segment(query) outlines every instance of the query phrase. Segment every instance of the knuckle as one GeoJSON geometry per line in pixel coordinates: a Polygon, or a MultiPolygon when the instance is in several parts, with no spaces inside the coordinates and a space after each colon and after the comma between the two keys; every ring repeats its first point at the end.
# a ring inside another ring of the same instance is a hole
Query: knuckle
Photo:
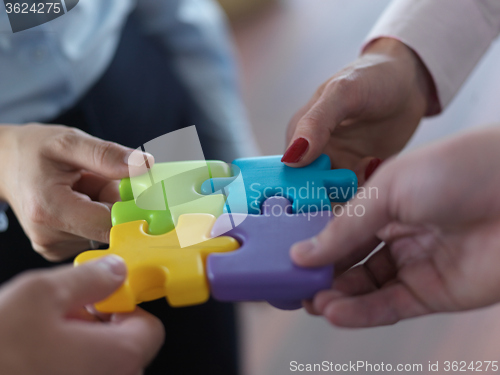
{"type": "Polygon", "coordinates": [[[62,154],[72,152],[77,145],[81,136],[81,132],[77,129],[66,127],[61,127],[61,131],[57,132],[50,140],[47,146],[51,149],[53,153],[62,154]]]}
{"type": "Polygon", "coordinates": [[[326,90],[330,92],[335,91],[340,93],[344,93],[348,92],[352,89],[353,83],[354,82],[351,78],[344,76],[343,76],[331,80],[326,86],[326,90]]]}
{"type": "Polygon", "coordinates": [[[22,211],[26,219],[31,223],[37,226],[45,228],[55,228],[62,227],[63,223],[61,221],[57,216],[57,211],[54,206],[47,202],[41,194],[36,192],[26,199],[26,203],[22,207],[22,211]]]}
{"type": "Polygon", "coordinates": [[[28,199],[26,206],[24,204],[25,214],[29,221],[35,224],[41,224],[46,225],[50,220],[50,215],[46,209],[38,196],[28,199]]]}
{"type": "Polygon", "coordinates": [[[101,141],[95,143],[92,150],[92,155],[95,165],[103,165],[113,152],[114,151],[116,146],[113,142],[105,141],[101,141]]]}
{"type": "Polygon", "coordinates": [[[330,131],[328,127],[330,123],[329,121],[322,121],[322,116],[318,110],[310,111],[310,112],[300,120],[300,129],[303,134],[307,136],[315,138],[328,137],[330,136],[330,131]]]}
{"type": "Polygon", "coordinates": [[[359,85],[357,79],[351,75],[347,75],[334,79],[329,82],[325,91],[329,93],[342,100],[342,104],[345,109],[348,113],[352,112],[360,105],[359,101],[360,95],[358,95],[358,91],[359,85]]]}
{"type": "Polygon", "coordinates": [[[319,118],[318,113],[312,112],[310,112],[300,120],[300,127],[304,130],[315,130],[319,125],[319,118]]]}

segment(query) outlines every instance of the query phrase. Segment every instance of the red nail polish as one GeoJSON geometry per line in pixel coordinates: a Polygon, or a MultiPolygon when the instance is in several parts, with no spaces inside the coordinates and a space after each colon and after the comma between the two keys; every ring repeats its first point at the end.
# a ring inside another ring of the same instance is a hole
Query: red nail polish
{"type": "Polygon", "coordinates": [[[383,160],[379,158],[375,158],[371,160],[365,170],[365,180],[368,180],[371,175],[375,172],[378,167],[382,164],[383,160]]]}
{"type": "Polygon", "coordinates": [[[304,138],[297,138],[293,143],[287,150],[283,156],[281,161],[285,163],[296,163],[300,161],[308,149],[309,147],[309,142],[304,138]]]}

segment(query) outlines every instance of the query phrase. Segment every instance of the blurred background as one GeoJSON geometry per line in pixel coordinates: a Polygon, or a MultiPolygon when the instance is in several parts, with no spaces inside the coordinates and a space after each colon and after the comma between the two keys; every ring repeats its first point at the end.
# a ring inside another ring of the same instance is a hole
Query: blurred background
{"type": "MultiPolygon", "coordinates": [[[[320,84],[357,56],[365,37],[389,1],[385,0],[219,0],[230,17],[241,65],[243,92],[251,122],[263,154],[281,154],[285,146],[284,135],[289,119],[310,97],[320,84]]],[[[362,360],[374,363],[409,364],[423,364],[426,370],[428,362],[499,360],[500,344],[500,307],[458,314],[445,314],[411,320],[389,327],[359,330],[334,329],[322,319],[306,315],[304,311],[284,312],[259,303],[241,304],[240,315],[244,353],[242,361],[245,375],[276,375],[289,373],[290,360],[302,363],[317,363],[324,360],[340,363],[362,360]]],[[[467,128],[500,122],[500,68],[500,45],[496,42],[448,109],[441,115],[423,122],[406,149],[410,149],[467,128]]]]}

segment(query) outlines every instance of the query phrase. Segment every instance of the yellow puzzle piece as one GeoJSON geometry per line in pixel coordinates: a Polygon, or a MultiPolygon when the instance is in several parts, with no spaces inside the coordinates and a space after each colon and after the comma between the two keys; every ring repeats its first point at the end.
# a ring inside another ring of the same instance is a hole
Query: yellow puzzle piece
{"type": "Polygon", "coordinates": [[[210,240],[210,231],[216,219],[212,214],[187,214],[180,216],[176,229],[162,235],[147,235],[148,226],[147,222],[143,220],[126,223],[112,227],[110,235],[110,248],[106,250],[97,250],[84,252],[75,259],[75,266],[107,255],[114,254],[118,255],[124,259],[128,269],[128,275],[126,281],[116,292],[106,299],[96,304],[96,310],[107,313],[133,311],[138,303],[166,297],[171,306],[178,307],[204,303],[209,297],[209,286],[205,273],[205,266],[206,258],[210,253],[233,251],[240,247],[238,242],[231,237],[218,237],[210,240]],[[186,238],[191,238],[190,246],[181,248],[178,239],[178,234],[186,243],[186,238]]]}

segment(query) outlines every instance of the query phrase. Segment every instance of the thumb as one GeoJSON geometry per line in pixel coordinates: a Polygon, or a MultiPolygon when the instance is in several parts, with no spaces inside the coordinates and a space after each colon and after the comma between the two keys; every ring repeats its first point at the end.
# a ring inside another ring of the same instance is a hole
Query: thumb
{"type": "Polygon", "coordinates": [[[109,255],[94,261],[88,262],[74,268],[70,266],[60,268],[55,271],[52,271],[48,277],[52,279],[54,285],[58,285],[61,289],[57,295],[64,311],[72,308],[76,306],[82,306],[94,303],[103,300],[121,286],[127,275],[127,268],[122,258],[115,255],[109,255]]]}
{"type": "Polygon", "coordinates": [[[298,121],[288,147],[282,158],[282,162],[292,167],[302,167],[307,165],[314,161],[323,153],[330,139],[331,134],[340,123],[349,116],[352,111],[352,96],[346,94],[347,90],[346,85],[334,81],[325,86],[323,92],[307,112],[298,121]]]}
{"type": "Polygon", "coordinates": [[[120,145],[116,143],[102,140],[77,129],[67,129],[57,136],[56,141],[48,145],[46,152],[51,159],[93,172],[107,178],[114,179],[119,179],[133,175],[137,175],[146,173],[148,168],[154,163],[154,159],[152,155],[120,145]]]}
{"type": "Polygon", "coordinates": [[[349,268],[369,255],[381,241],[376,236],[377,232],[384,227],[394,219],[394,215],[392,211],[391,191],[392,171],[382,167],[379,173],[375,174],[373,180],[365,189],[377,189],[377,194],[362,199],[358,197],[349,203],[351,207],[364,206],[363,215],[346,215],[346,208],[341,212],[345,213],[332,219],[324,230],[315,237],[295,244],[291,249],[291,257],[298,266],[312,267],[335,264],[338,270],[349,268]]]}

